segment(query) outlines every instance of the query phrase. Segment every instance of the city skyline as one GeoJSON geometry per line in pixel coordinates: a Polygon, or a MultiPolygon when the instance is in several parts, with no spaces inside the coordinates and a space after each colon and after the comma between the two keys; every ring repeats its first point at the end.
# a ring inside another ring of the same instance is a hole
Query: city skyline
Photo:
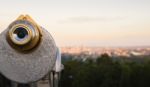
{"type": "Polygon", "coordinates": [[[26,1],[15,0],[11,1],[7,0],[0,0],[1,1],[0,6],[1,6],[0,11],[0,32],[1,32],[14,20],[21,14],[28,14],[39,24],[50,32],[54,38],[58,46],[64,47],[65,46],[120,46],[150,46],[150,1],[148,0],[104,0],[62,0],[57,0],[53,1],[47,0],[24,0],[26,1]]]}

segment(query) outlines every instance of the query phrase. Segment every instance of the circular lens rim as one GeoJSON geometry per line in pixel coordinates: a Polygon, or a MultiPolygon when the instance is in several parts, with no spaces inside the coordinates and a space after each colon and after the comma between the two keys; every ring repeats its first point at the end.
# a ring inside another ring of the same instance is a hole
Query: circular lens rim
{"type": "Polygon", "coordinates": [[[32,33],[31,29],[27,26],[23,24],[16,24],[18,25],[14,25],[9,31],[10,38],[13,43],[17,45],[24,45],[28,43],[29,43],[32,38],[32,33]],[[26,29],[26,30],[28,34],[27,38],[23,38],[23,40],[21,41],[16,40],[15,36],[14,38],[14,33],[18,27],[19,29],[20,27],[26,29]]]}

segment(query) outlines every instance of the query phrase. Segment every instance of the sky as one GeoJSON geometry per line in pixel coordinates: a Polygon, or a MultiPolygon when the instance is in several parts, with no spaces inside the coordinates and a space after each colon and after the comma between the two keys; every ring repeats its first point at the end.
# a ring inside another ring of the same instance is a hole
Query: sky
{"type": "Polygon", "coordinates": [[[27,14],[31,16],[37,23],[49,31],[55,40],[56,44],[61,47],[68,46],[108,46],[149,46],[150,44],[150,0],[0,0],[0,32],[7,28],[10,23],[16,19],[19,15],[23,14],[27,14]]]}

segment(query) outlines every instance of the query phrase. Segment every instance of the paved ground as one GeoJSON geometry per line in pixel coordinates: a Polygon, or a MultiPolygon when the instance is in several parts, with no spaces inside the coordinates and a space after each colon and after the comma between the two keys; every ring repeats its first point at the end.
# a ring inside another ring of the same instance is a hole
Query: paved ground
{"type": "Polygon", "coordinates": [[[49,85],[49,81],[48,80],[44,81],[46,80],[42,81],[39,81],[38,83],[38,87],[51,87],[49,85]]]}

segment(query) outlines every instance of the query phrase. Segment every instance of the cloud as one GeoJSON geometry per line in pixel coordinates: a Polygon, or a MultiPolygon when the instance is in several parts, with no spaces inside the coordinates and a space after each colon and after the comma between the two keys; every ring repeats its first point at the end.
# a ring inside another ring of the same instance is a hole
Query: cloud
{"type": "Polygon", "coordinates": [[[114,21],[123,20],[127,18],[125,17],[118,17],[120,16],[114,17],[94,17],[84,16],[80,16],[78,17],[73,17],[67,18],[64,20],[59,21],[59,23],[80,23],[93,22],[102,22],[106,21],[106,22],[110,21],[114,21]]]}

